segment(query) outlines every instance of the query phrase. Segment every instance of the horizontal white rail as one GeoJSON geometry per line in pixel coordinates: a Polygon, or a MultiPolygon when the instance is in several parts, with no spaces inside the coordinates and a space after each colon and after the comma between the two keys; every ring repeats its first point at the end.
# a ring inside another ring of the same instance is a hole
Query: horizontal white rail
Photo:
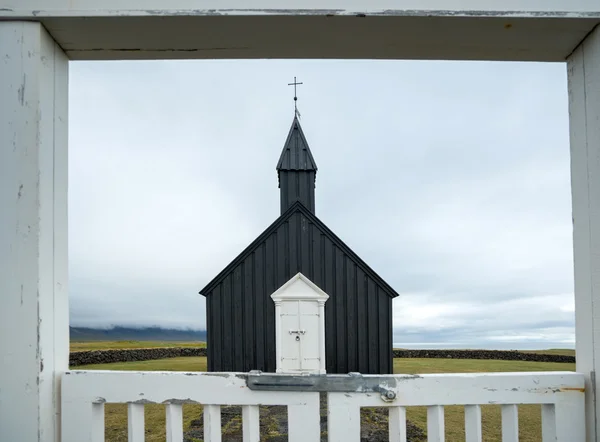
{"type": "Polygon", "coordinates": [[[543,442],[585,442],[584,378],[582,374],[570,372],[531,372],[527,373],[494,373],[399,375],[390,376],[385,388],[395,394],[395,399],[386,403],[379,394],[357,392],[347,393],[336,392],[328,394],[328,429],[329,441],[359,442],[360,438],[360,407],[390,407],[389,433],[391,442],[406,442],[406,406],[428,406],[427,427],[428,441],[444,442],[444,406],[455,405],[465,405],[465,429],[467,442],[482,442],[482,434],[480,405],[502,405],[502,442],[518,441],[518,404],[542,404],[543,442]]]}
{"type": "Polygon", "coordinates": [[[205,442],[221,441],[220,405],[241,405],[243,409],[244,440],[258,441],[258,405],[282,405],[288,407],[289,442],[318,441],[320,436],[319,394],[315,392],[277,392],[253,391],[247,388],[245,379],[238,373],[133,372],[129,371],[70,371],[65,373],[62,382],[62,442],[104,442],[104,403],[127,403],[129,412],[128,427],[129,441],[144,441],[143,404],[166,404],[167,442],[183,442],[182,419],[182,404],[206,404],[204,416],[205,442]]]}
{"type": "MultiPolygon", "coordinates": [[[[543,442],[585,442],[584,387],[583,375],[571,372],[543,372],[539,373],[498,373],[403,375],[384,376],[377,382],[386,398],[372,389],[367,392],[355,390],[328,393],[328,441],[360,441],[360,407],[389,407],[389,440],[396,442],[406,442],[406,407],[427,406],[427,432],[429,441],[443,442],[445,437],[444,407],[450,405],[465,405],[465,434],[467,442],[482,442],[481,405],[495,404],[502,406],[502,442],[518,441],[518,404],[541,404],[543,442]]],[[[217,442],[221,440],[221,405],[242,405],[242,420],[244,441],[259,441],[259,405],[283,405],[288,407],[288,441],[320,441],[320,418],[319,393],[315,391],[269,391],[248,388],[244,373],[205,373],[94,371],[70,371],[65,374],[62,383],[62,442],[104,442],[104,403],[128,403],[128,441],[133,442],[144,441],[144,403],[166,404],[166,433],[168,442],[183,442],[182,404],[204,404],[204,441],[217,442]]],[[[327,378],[339,386],[340,378],[329,374],[327,378]]],[[[374,378],[380,377],[365,375],[363,379],[374,378]]]]}

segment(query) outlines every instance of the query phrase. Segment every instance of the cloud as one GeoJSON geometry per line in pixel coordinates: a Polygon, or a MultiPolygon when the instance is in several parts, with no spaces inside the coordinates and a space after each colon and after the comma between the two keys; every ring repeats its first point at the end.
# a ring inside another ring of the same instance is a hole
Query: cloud
{"type": "Polygon", "coordinates": [[[204,299],[196,293],[279,215],[279,199],[275,167],[293,116],[292,90],[286,85],[295,74],[302,83],[298,91],[302,125],[318,165],[316,214],[402,295],[394,303],[394,334],[396,342],[451,346],[528,346],[558,343],[571,346],[574,339],[572,253],[566,72],[563,64],[448,62],[257,60],[253,61],[73,62],[70,80],[70,220],[71,322],[80,325],[156,325],[199,328],[205,327],[204,299]]]}

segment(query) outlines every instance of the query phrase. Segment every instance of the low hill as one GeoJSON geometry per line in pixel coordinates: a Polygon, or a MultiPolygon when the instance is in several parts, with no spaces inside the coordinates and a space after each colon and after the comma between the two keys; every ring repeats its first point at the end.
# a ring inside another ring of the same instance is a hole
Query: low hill
{"type": "Polygon", "coordinates": [[[157,327],[143,328],[138,328],[116,327],[109,329],[99,329],[79,327],[70,327],[70,340],[75,342],[88,341],[176,341],[180,342],[191,341],[206,341],[206,331],[166,329],[157,327]]]}

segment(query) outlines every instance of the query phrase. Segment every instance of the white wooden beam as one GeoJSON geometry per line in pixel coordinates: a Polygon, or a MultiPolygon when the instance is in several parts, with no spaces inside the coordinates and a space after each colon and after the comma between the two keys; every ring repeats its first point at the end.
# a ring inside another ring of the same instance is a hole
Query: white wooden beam
{"type": "Polygon", "coordinates": [[[0,22],[0,322],[1,326],[0,341],[0,441],[59,442],[60,376],[68,367],[67,228],[67,120],[68,60],[63,52],[38,22],[0,22]]]}
{"type": "Polygon", "coordinates": [[[598,387],[597,378],[600,367],[600,29],[596,28],[576,50],[568,61],[569,106],[570,122],[572,203],[575,279],[575,298],[577,371],[585,374],[586,384],[586,394],[587,440],[596,440],[598,433],[598,422],[600,418],[600,407],[597,406],[596,393],[598,387]]]}
{"type": "Polygon", "coordinates": [[[126,59],[260,59],[268,58],[399,59],[505,60],[530,61],[563,61],[600,20],[600,7],[597,0],[292,0],[284,2],[268,0],[0,0],[0,19],[40,20],[71,59],[87,60],[126,59]]]}
{"type": "Polygon", "coordinates": [[[22,13],[26,11],[36,11],[35,17],[46,14],[62,15],[63,11],[71,11],[72,15],[85,13],[90,16],[136,14],[145,16],[156,14],[167,15],[171,13],[188,14],[216,13],[245,14],[306,14],[317,13],[348,14],[405,11],[413,14],[481,16],[498,15],[543,15],[553,17],[575,17],[600,11],[596,0],[552,0],[538,1],[516,0],[488,0],[484,2],[480,0],[289,0],[283,3],[277,0],[205,0],[201,2],[195,0],[105,0],[101,3],[96,0],[1,0],[6,13],[22,13]]]}

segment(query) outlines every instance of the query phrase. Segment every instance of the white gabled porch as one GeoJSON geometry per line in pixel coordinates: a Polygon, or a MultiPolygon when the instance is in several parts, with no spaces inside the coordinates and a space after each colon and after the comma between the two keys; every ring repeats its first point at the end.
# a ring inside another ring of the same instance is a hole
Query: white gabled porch
{"type": "MultiPolygon", "coordinates": [[[[146,11],[137,0],[128,0],[129,8],[98,9],[91,1],[79,1],[79,11],[59,0],[0,0],[0,325],[0,351],[0,441],[98,442],[103,440],[103,403],[128,402],[130,441],[143,441],[141,414],[145,402],[167,403],[168,441],[181,441],[181,404],[189,401],[206,404],[207,440],[220,440],[219,405],[236,404],[244,406],[244,433],[247,440],[257,440],[258,404],[289,405],[290,440],[317,440],[318,420],[318,394],[313,391],[262,391],[248,388],[244,374],[93,372],[68,371],[67,179],[68,59],[61,47],[38,20],[46,18],[57,34],[76,31],[82,17],[96,16],[94,35],[118,38],[108,30],[123,25],[118,17],[176,17],[201,14],[189,1],[179,0],[180,10],[146,11]]],[[[502,404],[503,439],[517,441],[517,404],[542,404],[544,441],[578,442],[598,440],[600,409],[596,400],[596,369],[600,364],[600,74],[600,29],[591,30],[585,26],[600,16],[594,0],[563,1],[559,13],[548,10],[519,12],[520,23],[538,37],[549,34],[548,41],[557,41],[562,28],[542,28],[539,17],[565,18],[583,40],[568,58],[575,271],[577,373],[524,373],[459,375],[389,376],[384,387],[395,396],[389,402],[371,391],[329,393],[329,441],[357,439],[357,414],[360,406],[390,406],[390,440],[402,441],[406,406],[427,405],[429,441],[443,441],[443,406],[451,404],[464,405],[468,442],[481,440],[480,404],[502,404]]],[[[561,59],[561,45],[541,44],[526,32],[518,34],[517,41],[500,42],[486,27],[490,21],[473,11],[461,11],[460,0],[452,7],[407,15],[402,19],[420,23],[428,13],[444,18],[439,40],[448,29],[462,30],[454,16],[469,24],[464,34],[470,38],[479,32],[495,58],[524,57],[531,50],[531,59],[553,61],[561,59]]],[[[95,41],[85,40],[72,53],[94,58],[95,41]]],[[[140,57],[140,53],[105,50],[96,52],[99,58],[140,57]]],[[[278,49],[256,42],[255,56],[269,57],[278,49]]],[[[466,46],[462,56],[483,59],[491,55],[466,46]]],[[[308,57],[320,53],[320,47],[307,41],[302,53],[308,57]]],[[[493,19],[514,17],[515,13],[499,5],[493,19]]],[[[373,33],[359,54],[369,54],[368,46],[378,47],[378,36],[373,33]]],[[[148,57],[161,58],[166,52],[146,47],[148,57]]],[[[413,55],[413,48],[400,48],[396,58],[413,55]]],[[[434,37],[426,47],[436,55],[434,37]]],[[[451,57],[462,57],[458,44],[451,57]]],[[[257,6],[249,15],[266,13],[257,6]]],[[[369,5],[350,5],[369,12],[369,5]]],[[[290,9],[282,15],[296,15],[298,11],[290,9]]]]}

